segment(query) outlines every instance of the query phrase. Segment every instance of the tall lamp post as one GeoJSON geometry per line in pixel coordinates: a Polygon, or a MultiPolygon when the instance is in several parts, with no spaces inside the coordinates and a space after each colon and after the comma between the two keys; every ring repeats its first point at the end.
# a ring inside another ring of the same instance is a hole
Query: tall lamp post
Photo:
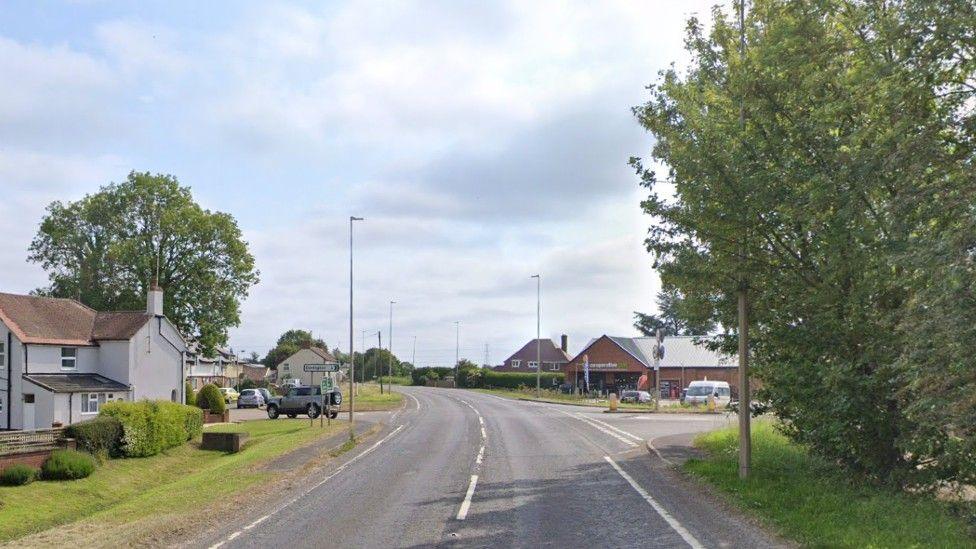
{"type": "Polygon", "coordinates": [[[537,357],[536,365],[537,373],[537,398],[541,398],[541,274],[536,274],[529,277],[537,279],[537,339],[536,337],[537,357]]]}
{"type": "Polygon", "coordinates": [[[455,376],[454,381],[455,387],[457,387],[459,371],[459,331],[460,321],[455,321],[454,323],[456,327],[456,351],[455,372],[455,376]]]}
{"type": "Polygon", "coordinates": [[[365,220],[363,218],[350,216],[349,220],[350,252],[350,258],[349,313],[349,341],[350,359],[349,392],[349,432],[350,440],[355,439],[354,416],[354,372],[355,366],[353,358],[353,340],[354,336],[353,317],[354,310],[353,303],[353,222],[365,220]]]}
{"type": "MultiPolygon", "coordinates": [[[[388,378],[392,377],[392,346],[393,322],[392,324],[393,316],[393,306],[396,302],[391,300],[389,303],[390,307],[389,322],[389,340],[388,345],[389,349],[388,368],[388,377],[387,384],[388,391],[391,386],[391,380],[388,378]]],[[[382,379],[380,376],[380,382],[381,394],[383,394],[383,386],[382,379]]]]}

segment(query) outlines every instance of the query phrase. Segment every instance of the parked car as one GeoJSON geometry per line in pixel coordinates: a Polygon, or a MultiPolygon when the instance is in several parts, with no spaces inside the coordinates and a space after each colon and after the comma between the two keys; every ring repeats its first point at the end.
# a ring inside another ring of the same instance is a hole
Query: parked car
{"type": "Polygon", "coordinates": [[[258,408],[266,402],[262,394],[256,389],[245,389],[241,391],[237,401],[237,409],[251,407],[258,408]]]}
{"type": "Polygon", "coordinates": [[[239,397],[239,393],[231,387],[223,387],[219,389],[225,399],[225,403],[230,404],[237,401],[239,397]]]}
{"type": "Polygon", "coordinates": [[[688,404],[707,404],[709,397],[714,398],[715,406],[728,406],[731,400],[731,389],[728,382],[720,381],[692,381],[686,391],[684,402],[688,404]]]}
{"type": "Polygon", "coordinates": [[[630,390],[626,390],[621,393],[620,402],[647,403],[651,401],[651,396],[649,392],[645,391],[630,390]]]}
{"type": "Polygon", "coordinates": [[[267,388],[258,388],[254,390],[259,392],[262,396],[265,404],[271,401],[274,396],[267,388]]]}
{"type": "Polygon", "coordinates": [[[267,404],[267,414],[270,419],[277,419],[281,413],[290,418],[294,418],[299,414],[304,414],[312,419],[317,418],[322,411],[323,402],[329,410],[329,417],[334,418],[338,416],[338,407],[342,399],[341,394],[338,389],[334,389],[326,395],[322,395],[320,387],[291,387],[284,396],[272,398],[267,404]]]}

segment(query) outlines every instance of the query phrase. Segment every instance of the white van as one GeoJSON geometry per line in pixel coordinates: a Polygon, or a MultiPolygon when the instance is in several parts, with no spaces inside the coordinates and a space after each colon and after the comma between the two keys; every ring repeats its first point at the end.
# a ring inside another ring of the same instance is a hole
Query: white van
{"type": "Polygon", "coordinates": [[[728,382],[720,381],[692,381],[687,389],[684,402],[690,404],[707,404],[710,395],[714,398],[716,407],[724,407],[728,406],[731,400],[731,389],[728,382]]]}

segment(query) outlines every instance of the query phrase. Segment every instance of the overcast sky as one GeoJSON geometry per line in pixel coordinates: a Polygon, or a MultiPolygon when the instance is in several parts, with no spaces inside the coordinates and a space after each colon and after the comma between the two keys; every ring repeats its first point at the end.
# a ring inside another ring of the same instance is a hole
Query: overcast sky
{"type": "Polygon", "coordinates": [[[389,301],[394,299],[394,352],[409,361],[415,335],[418,365],[454,364],[455,321],[461,321],[461,355],[482,363],[487,343],[492,363],[498,363],[535,335],[535,273],[542,273],[542,337],[569,334],[571,353],[599,334],[632,335],[632,311],[653,310],[658,281],[642,243],[649,221],[640,211],[641,191],[626,159],[648,154],[651,142],[629,111],[647,98],[645,86],[673,61],[681,65],[684,22],[692,13],[707,17],[709,2],[386,1],[321,3],[205,2],[118,3],[80,0],[75,2],[5,2],[0,14],[0,128],[0,291],[27,292],[48,282],[39,266],[26,263],[27,247],[50,200],[74,200],[135,170],[174,173],[204,207],[235,215],[261,270],[261,280],[243,304],[242,325],[230,333],[233,349],[265,353],[284,329],[305,327],[334,346],[348,347],[348,215],[367,217],[356,228],[356,348],[361,348],[362,329],[387,331],[389,301]]]}

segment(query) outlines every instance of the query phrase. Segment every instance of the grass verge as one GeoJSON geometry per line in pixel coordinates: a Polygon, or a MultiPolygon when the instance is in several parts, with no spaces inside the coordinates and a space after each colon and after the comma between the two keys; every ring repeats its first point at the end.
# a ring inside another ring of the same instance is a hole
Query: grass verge
{"type": "MultiPolygon", "coordinates": [[[[536,398],[534,389],[527,389],[523,391],[512,389],[479,389],[470,389],[470,390],[518,400],[522,400],[553,403],[569,404],[599,408],[609,409],[609,401],[605,399],[595,399],[572,395],[563,394],[556,391],[544,390],[542,398],[536,398]]],[[[715,412],[709,412],[705,406],[675,405],[662,405],[660,409],[655,411],[653,404],[619,403],[618,410],[663,413],[721,413],[725,410],[719,410],[715,412]]]]}
{"type": "Polygon", "coordinates": [[[734,427],[703,434],[696,439],[696,445],[705,450],[710,457],[690,460],[683,466],[687,472],[717,487],[734,504],[756,515],[784,536],[807,547],[973,547],[976,541],[967,530],[966,522],[953,514],[947,505],[925,496],[909,494],[882,487],[855,483],[836,466],[809,454],[803,447],[792,443],[776,430],[771,422],[757,422],[753,424],[752,475],[744,482],[737,477],[738,434],[734,427]]]}
{"type": "Polygon", "coordinates": [[[275,473],[258,471],[256,467],[273,458],[323,437],[346,430],[345,424],[334,423],[331,428],[310,427],[304,422],[263,420],[246,422],[238,425],[214,426],[213,430],[246,432],[249,436],[244,449],[236,455],[200,450],[196,441],[148,458],[108,460],[86,479],[63,482],[38,481],[26,486],[0,488],[0,541],[6,542],[33,533],[82,520],[106,529],[154,517],[177,519],[190,516],[213,503],[252,486],[272,481],[275,473]]]}
{"type": "MultiPolygon", "coordinates": [[[[393,409],[399,406],[404,398],[402,393],[395,391],[389,391],[384,385],[384,391],[381,395],[379,385],[372,383],[359,384],[359,391],[355,398],[355,411],[359,412],[372,411],[384,411],[393,409]]],[[[344,387],[343,392],[343,399],[340,411],[348,411],[348,387],[344,387]]]]}

